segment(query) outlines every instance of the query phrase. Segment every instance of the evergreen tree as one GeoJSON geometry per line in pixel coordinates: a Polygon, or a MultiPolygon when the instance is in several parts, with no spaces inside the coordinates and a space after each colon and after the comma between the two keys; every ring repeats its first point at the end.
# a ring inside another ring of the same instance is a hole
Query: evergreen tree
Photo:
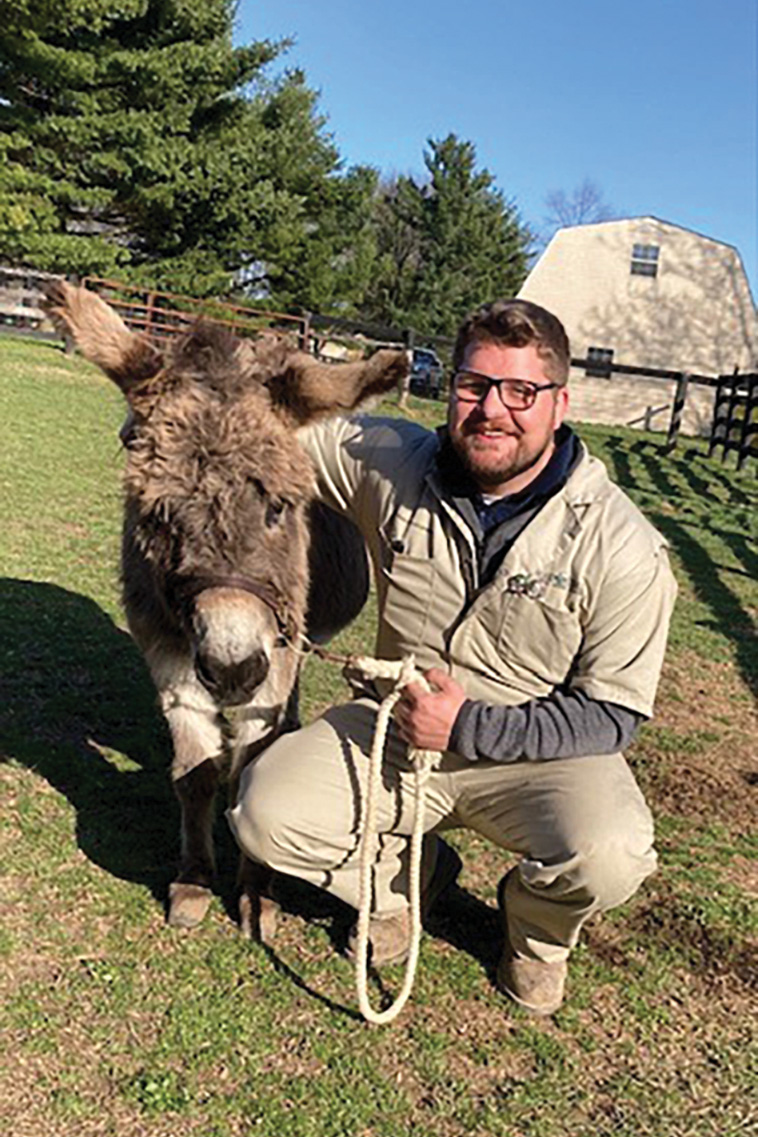
{"type": "Polygon", "coordinates": [[[273,84],[265,80],[264,70],[287,45],[265,41],[242,47],[232,47],[233,0],[44,0],[6,0],[0,43],[0,257],[55,271],[119,275],[180,292],[201,295],[228,291],[233,274],[243,268],[262,294],[277,292],[290,303],[311,303],[314,298],[291,283],[307,260],[324,263],[318,295],[333,298],[354,284],[338,266],[341,250],[334,220],[356,193],[351,180],[338,177],[339,161],[302,75],[296,72],[273,84]]]}
{"type": "Polygon", "coordinates": [[[530,232],[521,224],[515,207],[504,199],[487,170],[477,171],[475,147],[451,134],[443,140],[431,140],[424,157],[430,180],[422,183],[404,176],[385,194],[377,209],[380,267],[370,298],[372,317],[433,334],[452,335],[460,321],[477,305],[493,298],[514,295],[525,278],[530,232]]]}
{"type": "Polygon", "coordinates": [[[421,247],[423,198],[412,179],[402,177],[387,180],[378,188],[373,208],[373,218],[376,246],[374,274],[363,309],[364,316],[370,321],[397,327],[407,327],[416,284],[422,263],[421,247]]]}

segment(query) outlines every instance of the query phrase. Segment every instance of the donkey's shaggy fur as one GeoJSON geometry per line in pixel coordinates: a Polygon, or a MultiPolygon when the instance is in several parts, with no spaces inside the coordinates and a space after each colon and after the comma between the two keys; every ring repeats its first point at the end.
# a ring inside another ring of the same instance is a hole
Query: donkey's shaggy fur
{"type": "MultiPolygon", "coordinates": [[[[179,876],[171,887],[169,921],[187,927],[201,920],[210,901],[214,864],[211,833],[213,799],[226,746],[222,709],[235,706],[230,780],[234,788],[244,765],[282,729],[297,680],[298,656],[294,649],[305,632],[324,640],[356,615],[367,594],[368,572],[363,542],[352,525],[314,503],[315,473],[297,440],[297,431],[318,418],[352,409],[368,396],[394,387],[407,368],[405,352],[379,352],[365,364],[324,365],[276,340],[240,341],[219,326],[202,323],[163,350],[130,330],[96,293],[58,282],[49,289],[48,308],[82,350],[118,384],[130,405],[122,566],[124,604],[130,629],[150,668],[171,731],[174,750],[172,776],[182,812],[182,850],[179,876]],[[318,567],[329,563],[329,576],[320,578],[318,567]]],[[[266,896],[267,871],[248,864],[243,873],[242,916],[250,931],[271,938],[276,908],[266,896]]]]}

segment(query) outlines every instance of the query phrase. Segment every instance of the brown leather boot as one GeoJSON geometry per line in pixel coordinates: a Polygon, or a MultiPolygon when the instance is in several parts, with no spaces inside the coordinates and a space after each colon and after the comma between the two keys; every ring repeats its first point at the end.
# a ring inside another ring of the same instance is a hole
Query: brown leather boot
{"type": "MultiPolygon", "coordinates": [[[[379,915],[372,916],[370,922],[370,939],[369,952],[371,965],[375,968],[406,962],[410,949],[411,925],[410,912],[408,907],[385,916],[379,915]]],[[[447,888],[455,882],[462,868],[462,863],[457,853],[440,838],[436,837],[436,862],[431,876],[421,893],[422,920],[426,918],[436,902],[447,888]]],[[[354,962],[357,943],[357,927],[350,931],[346,952],[348,958],[354,962]]]]}
{"type": "Polygon", "coordinates": [[[519,1006],[535,1015],[548,1016],[556,1012],[563,1002],[568,967],[565,960],[552,963],[526,957],[516,952],[509,940],[505,895],[506,874],[498,886],[498,897],[505,937],[505,943],[496,974],[496,986],[519,1006]]]}
{"type": "Polygon", "coordinates": [[[564,961],[552,963],[519,957],[508,942],[505,946],[497,970],[496,979],[497,987],[514,1002],[534,1015],[549,1016],[556,1012],[563,1002],[568,963],[564,961]]]}

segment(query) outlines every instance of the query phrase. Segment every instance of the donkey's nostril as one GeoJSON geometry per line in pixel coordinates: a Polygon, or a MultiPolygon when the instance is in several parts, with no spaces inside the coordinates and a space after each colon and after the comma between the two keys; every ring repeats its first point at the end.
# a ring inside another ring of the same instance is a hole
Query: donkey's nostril
{"type": "Polygon", "coordinates": [[[220,669],[218,665],[214,666],[212,662],[204,655],[198,653],[195,658],[195,671],[197,676],[205,687],[213,694],[217,694],[216,690],[220,669]]]}
{"type": "Polygon", "coordinates": [[[198,678],[212,696],[223,705],[237,705],[249,701],[268,674],[270,662],[265,650],[259,649],[241,661],[232,664],[228,664],[198,652],[195,661],[195,669],[198,678]]]}
{"type": "Polygon", "coordinates": [[[242,671],[241,682],[251,692],[264,681],[269,671],[270,662],[265,650],[259,649],[250,656],[240,667],[242,671]]]}

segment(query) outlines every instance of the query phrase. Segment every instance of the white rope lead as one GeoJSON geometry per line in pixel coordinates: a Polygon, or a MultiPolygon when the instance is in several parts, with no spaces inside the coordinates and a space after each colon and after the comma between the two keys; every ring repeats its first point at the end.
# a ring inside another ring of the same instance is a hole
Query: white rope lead
{"type": "Polygon", "coordinates": [[[415,768],[415,815],[410,844],[409,897],[411,924],[409,953],[401,991],[390,1007],[381,1012],[373,1010],[368,995],[368,955],[372,898],[372,872],[376,859],[378,840],[376,816],[384,751],[392,711],[402,695],[402,690],[409,682],[418,682],[428,691],[429,687],[421,673],[417,672],[413,656],[409,656],[399,664],[362,657],[352,660],[352,665],[363,672],[367,678],[386,678],[395,681],[395,687],[380,705],[369,761],[369,772],[359,851],[359,867],[360,879],[356,953],[356,985],[360,1011],[368,1022],[381,1025],[391,1022],[400,1014],[412,990],[418,959],[422,927],[421,896],[421,873],[423,846],[426,784],[430,773],[440,759],[440,752],[415,749],[409,749],[409,759],[415,768]]]}

